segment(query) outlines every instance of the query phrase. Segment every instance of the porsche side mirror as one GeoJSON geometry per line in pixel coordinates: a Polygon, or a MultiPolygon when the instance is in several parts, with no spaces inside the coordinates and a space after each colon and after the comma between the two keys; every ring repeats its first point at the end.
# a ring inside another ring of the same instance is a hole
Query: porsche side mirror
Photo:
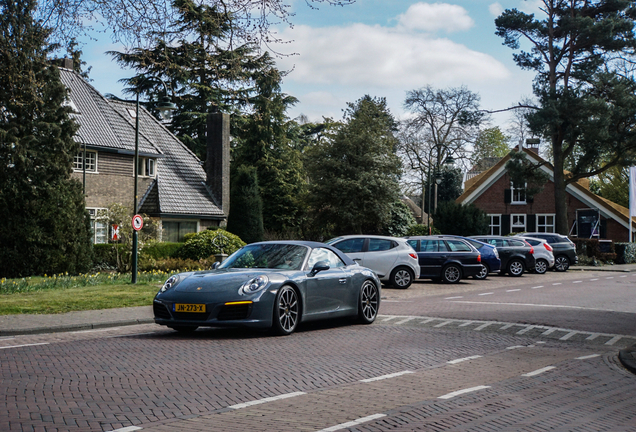
{"type": "Polygon", "coordinates": [[[211,268],[212,270],[213,268],[213,270],[218,268],[219,267],[221,263],[217,261],[218,262],[214,262],[211,268]]]}
{"type": "Polygon", "coordinates": [[[310,276],[315,276],[318,272],[327,270],[331,269],[327,261],[318,261],[313,267],[310,273],[310,276]]]}

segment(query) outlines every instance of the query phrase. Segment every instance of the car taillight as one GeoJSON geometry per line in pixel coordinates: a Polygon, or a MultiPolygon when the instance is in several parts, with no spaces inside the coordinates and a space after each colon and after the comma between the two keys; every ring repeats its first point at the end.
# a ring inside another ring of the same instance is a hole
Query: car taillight
{"type": "Polygon", "coordinates": [[[552,252],[553,252],[553,248],[547,243],[543,243],[543,244],[547,251],[552,252]]]}
{"type": "Polygon", "coordinates": [[[414,253],[409,253],[409,256],[412,257],[412,258],[417,260],[418,258],[418,256],[414,253]]]}
{"type": "Polygon", "coordinates": [[[480,263],[481,263],[481,254],[479,254],[477,258],[477,262],[480,263]]]}
{"type": "Polygon", "coordinates": [[[531,245],[530,252],[532,254],[534,254],[534,249],[531,245]]]}

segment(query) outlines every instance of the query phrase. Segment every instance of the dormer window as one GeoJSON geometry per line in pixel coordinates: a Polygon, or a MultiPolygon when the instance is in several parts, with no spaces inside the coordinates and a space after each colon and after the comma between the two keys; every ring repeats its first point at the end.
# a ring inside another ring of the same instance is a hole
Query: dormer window
{"type": "Polygon", "coordinates": [[[139,157],[138,162],[138,175],[148,177],[156,177],[156,159],[152,158],[143,157],[139,157]]]}
{"type": "Polygon", "coordinates": [[[511,204],[526,204],[526,184],[516,184],[511,181],[511,204]]]}
{"type": "MultiPolygon", "coordinates": [[[[87,151],[85,163],[86,163],[86,172],[97,172],[97,151],[87,151]]],[[[81,151],[75,154],[73,162],[73,171],[83,171],[84,169],[83,162],[84,164],[84,153],[85,152],[81,151]]]]}

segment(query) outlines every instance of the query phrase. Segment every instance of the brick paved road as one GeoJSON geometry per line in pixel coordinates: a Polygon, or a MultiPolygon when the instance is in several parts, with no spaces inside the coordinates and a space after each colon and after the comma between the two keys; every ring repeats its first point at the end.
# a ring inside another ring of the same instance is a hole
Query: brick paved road
{"type": "MultiPolygon", "coordinates": [[[[485,282],[435,288],[425,283],[405,291],[385,290],[383,295],[396,303],[384,302],[379,320],[371,326],[352,326],[342,322],[307,325],[291,337],[273,337],[245,331],[208,329],[187,337],[151,324],[95,331],[0,338],[1,389],[0,431],[112,431],[167,431],[426,430],[490,431],[509,430],[606,430],[617,431],[636,430],[636,409],[632,401],[636,377],[623,370],[616,360],[617,349],[634,343],[633,335],[555,326],[540,321],[452,319],[423,313],[440,296],[476,296],[485,291],[485,282]],[[431,294],[432,288],[444,291],[431,294]]],[[[506,295],[506,289],[527,290],[526,296],[534,295],[525,276],[520,279],[496,278],[486,287],[503,291],[487,297],[506,295]]],[[[552,283],[579,280],[569,273],[552,276],[552,283]]],[[[564,302],[559,293],[563,286],[554,286],[555,299],[564,302]]],[[[633,302],[618,305],[627,310],[633,302]]],[[[535,300],[528,296],[523,303],[535,300]]]]}

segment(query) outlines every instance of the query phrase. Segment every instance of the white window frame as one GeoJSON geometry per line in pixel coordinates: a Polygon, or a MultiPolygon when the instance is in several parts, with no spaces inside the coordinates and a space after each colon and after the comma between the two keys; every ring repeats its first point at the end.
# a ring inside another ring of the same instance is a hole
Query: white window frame
{"type": "Polygon", "coordinates": [[[109,241],[109,230],[108,221],[106,217],[99,214],[108,210],[105,208],[87,208],[91,219],[92,239],[93,244],[107,244],[109,241]],[[104,224],[105,233],[98,236],[98,233],[96,229],[96,225],[98,221],[104,224]]]}
{"type": "Polygon", "coordinates": [[[510,217],[510,233],[526,232],[527,230],[527,215],[525,214],[511,214],[510,217]],[[520,220],[518,219],[523,219],[523,226],[522,229],[520,224],[515,224],[515,219],[520,220]]]}
{"type": "Polygon", "coordinates": [[[139,157],[138,160],[138,176],[145,177],[149,177],[153,178],[156,177],[157,171],[157,162],[155,158],[139,157]]]}
{"type": "Polygon", "coordinates": [[[490,235],[501,235],[501,225],[502,215],[500,214],[488,214],[488,215],[490,219],[489,225],[490,235]],[[498,218],[498,223],[495,224],[494,218],[498,218]],[[498,232],[496,234],[494,228],[497,228],[498,232]]]}
{"type": "MultiPolygon", "coordinates": [[[[93,173],[97,173],[98,161],[98,152],[96,151],[86,150],[86,172],[93,173]],[[91,162],[90,158],[94,155],[94,161],[91,162]]],[[[83,150],[80,150],[75,156],[73,162],[73,168],[74,172],[83,172],[83,150]]]]}
{"type": "Polygon", "coordinates": [[[536,217],[536,232],[555,233],[555,214],[537,214],[536,217]],[[545,223],[540,225],[539,220],[540,216],[545,218],[545,223]],[[548,218],[550,217],[552,218],[552,222],[551,224],[547,223],[547,218],[548,218]]]}
{"type": "Polygon", "coordinates": [[[511,204],[527,204],[526,193],[525,193],[527,185],[528,184],[526,182],[522,188],[515,188],[513,183],[512,181],[510,185],[511,195],[511,204]]]}

